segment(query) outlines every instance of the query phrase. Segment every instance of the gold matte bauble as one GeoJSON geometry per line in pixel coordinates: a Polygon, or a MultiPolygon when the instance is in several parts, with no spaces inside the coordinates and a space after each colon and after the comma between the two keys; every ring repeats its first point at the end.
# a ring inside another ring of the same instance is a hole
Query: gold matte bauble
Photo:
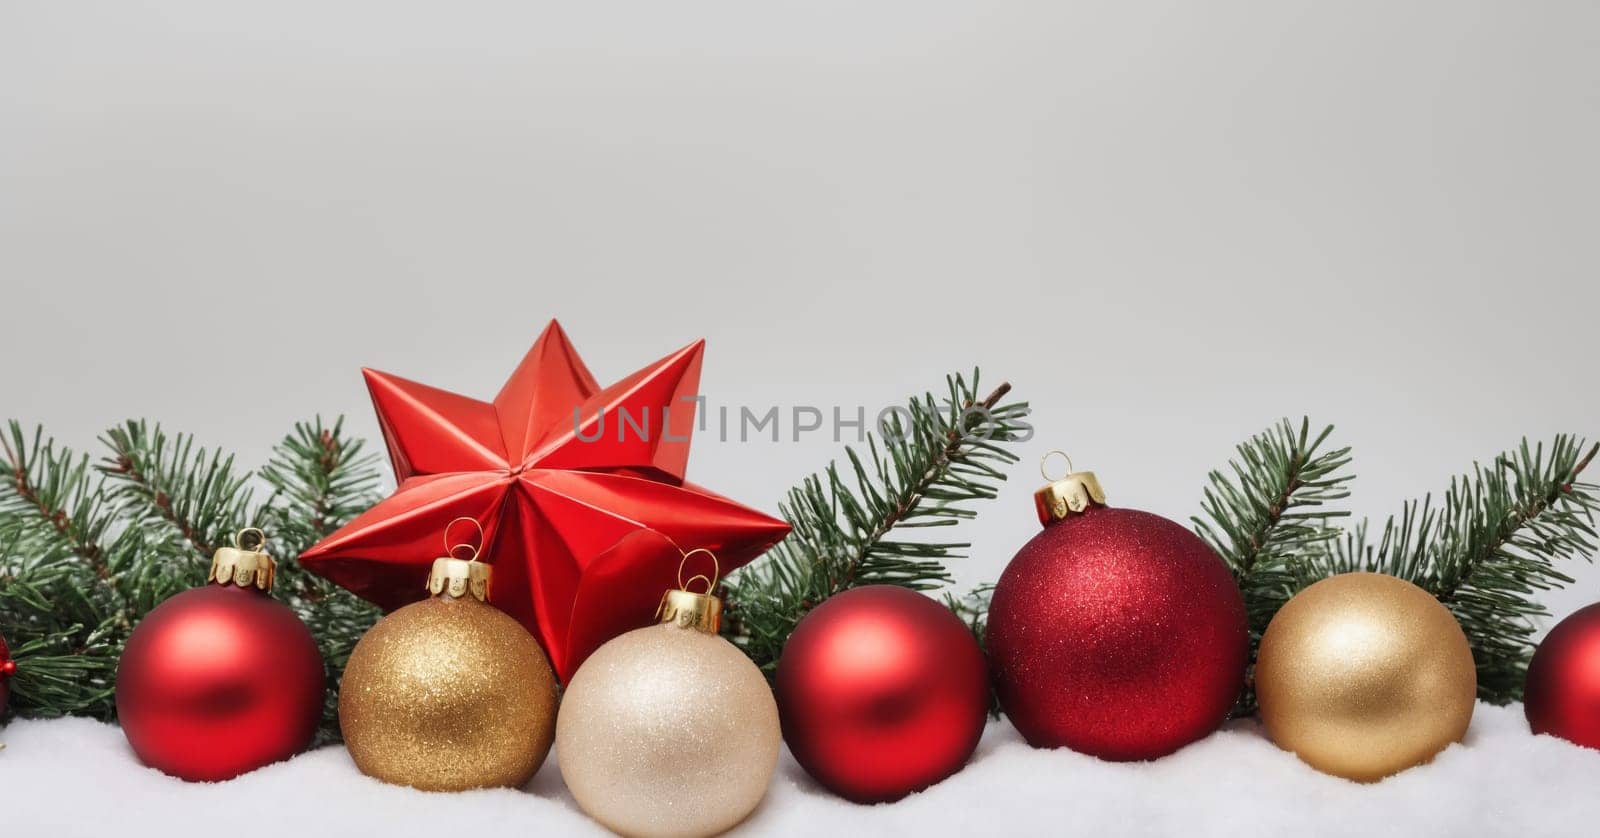
{"type": "Polygon", "coordinates": [[[1322,772],[1369,783],[1425,762],[1466,733],[1475,706],[1476,674],[1468,641],[1453,615],[1430,594],[1405,580],[1377,573],[1346,573],[1317,582],[1293,597],[1273,618],[1262,638],[1254,676],[1261,718],[1272,741],[1322,772]]]}
{"type": "Polygon", "coordinates": [[[609,829],[631,836],[701,836],[719,834],[741,822],[762,800],[775,767],[781,738],[777,708],[766,679],[744,654],[724,639],[691,626],[670,622],[632,631],[606,643],[582,664],[565,691],[556,734],[558,759],[563,778],[583,810],[609,829]]]}
{"type": "Polygon", "coordinates": [[[345,672],[339,700],[340,722],[348,750],[360,771],[383,781],[430,791],[453,791],[495,786],[520,787],[532,778],[550,751],[557,708],[557,688],[553,671],[537,642],[517,621],[477,598],[442,596],[407,605],[382,619],[358,642],[345,672]]]}

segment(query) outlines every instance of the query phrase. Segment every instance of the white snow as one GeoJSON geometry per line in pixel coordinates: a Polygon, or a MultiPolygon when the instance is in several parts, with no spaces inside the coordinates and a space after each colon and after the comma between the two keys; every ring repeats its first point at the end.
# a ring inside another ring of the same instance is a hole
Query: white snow
{"type": "MultiPolygon", "coordinates": [[[[764,805],[737,832],[752,835],[1002,835],[1006,834],[1243,836],[1340,835],[1539,836],[1594,835],[1600,818],[1600,753],[1529,732],[1519,706],[1500,708],[1480,704],[1467,738],[1429,764],[1367,787],[1320,774],[1268,743],[1251,723],[1238,723],[1166,759],[1142,764],[1112,764],[1070,752],[1029,749],[1005,721],[991,724],[973,761],[956,777],[897,803],[868,807],[847,803],[822,792],[785,754],[764,805]]],[[[526,789],[432,795],[380,783],[359,774],[342,748],[324,748],[221,785],[186,784],[138,765],[116,727],[86,720],[16,721],[0,732],[0,837],[153,836],[224,838],[336,836],[532,836],[605,834],[583,816],[562,786],[554,755],[526,789]]]]}

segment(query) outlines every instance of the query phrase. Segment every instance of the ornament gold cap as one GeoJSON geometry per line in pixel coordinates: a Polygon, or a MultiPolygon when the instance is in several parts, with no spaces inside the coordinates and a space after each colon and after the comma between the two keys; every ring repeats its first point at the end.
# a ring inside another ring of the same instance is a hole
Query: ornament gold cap
{"type": "Polygon", "coordinates": [[[1062,451],[1052,450],[1041,459],[1040,470],[1047,484],[1034,493],[1035,506],[1041,524],[1047,525],[1084,512],[1094,506],[1104,506],[1106,502],[1105,494],[1094,473],[1087,471],[1074,471],[1071,458],[1062,451]],[[1058,455],[1066,461],[1067,471],[1063,476],[1052,478],[1045,468],[1053,455],[1058,455]]]}
{"type": "Polygon", "coordinates": [[[235,585],[244,588],[253,587],[264,592],[271,590],[275,576],[276,565],[272,557],[262,550],[266,542],[266,536],[260,528],[248,527],[237,532],[233,539],[233,546],[218,548],[214,553],[207,578],[207,582],[226,586],[235,585]],[[244,546],[247,541],[253,542],[252,548],[244,546]]]}
{"type": "Polygon", "coordinates": [[[708,634],[717,634],[720,628],[721,599],[712,594],[720,574],[719,563],[714,553],[704,548],[697,548],[683,554],[678,571],[678,588],[666,592],[663,596],[656,615],[659,622],[673,624],[686,628],[693,628],[708,634]],[[711,575],[695,574],[686,581],[683,576],[684,566],[692,556],[703,553],[711,559],[713,566],[711,575]],[[704,592],[698,593],[688,589],[696,579],[703,581],[706,587],[704,592]]]}
{"type": "Polygon", "coordinates": [[[478,530],[478,544],[483,544],[483,528],[474,518],[461,517],[451,521],[445,528],[444,536],[447,555],[436,559],[431,568],[426,588],[434,596],[446,595],[459,599],[469,596],[481,602],[488,602],[492,567],[478,560],[479,549],[470,543],[453,543],[450,538],[450,530],[455,524],[465,521],[472,523],[478,530]],[[470,556],[466,559],[455,558],[460,549],[470,550],[470,556]]]}

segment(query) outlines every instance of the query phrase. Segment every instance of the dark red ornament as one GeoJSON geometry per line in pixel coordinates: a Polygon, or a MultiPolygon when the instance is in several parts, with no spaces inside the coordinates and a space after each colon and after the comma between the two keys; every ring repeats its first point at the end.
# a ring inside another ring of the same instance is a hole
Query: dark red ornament
{"type": "Polygon", "coordinates": [[[175,595],[150,612],[130,636],[118,667],[116,696],[119,721],[136,755],[147,765],[188,781],[222,781],[295,755],[310,743],[321,715],[324,696],[324,666],[312,635],[291,609],[268,596],[272,574],[271,560],[261,552],[223,547],[212,564],[212,584],[175,595]]]}
{"type": "Polygon", "coordinates": [[[1525,713],[1533,733],[1548,733],[1586,747],[1600,749],[1600,602],[1578,610],[1553,627],[1535,653],[1528,669],[1524,700],[1525,713]]]}
{"type": "Polygon", "coordinates": [[[494,604],[521,622],[540,642],[564,683],[588,654],[615,635],[652,624],[660,590],[671,588],[681,556],[675,544],[714,550],[726,570],[744,565],[787,534],[787,524],[684,481],[704,343],[696,342],[609,387],[600,388],[557,323],[552,321],[492,402],[480,401],[372,370],[364,371],[399,483],[395,493],[302,555],[303,565],[389,611],[421,598],[440,531],[453,519],[467,517],[481,522],[484,532],[480,559],[495,566],[494,604]],[[663,537],[627,539],[640,531],[663,537]]]}
{"type": "Polygon", "coordinates": [[[0,716],[3,716],[8,705],[9,693],[9,680],[16,670],[16,666],[10,655],[8,646],[4,637],[0,635],[0,716]]]}
{"type": "Polygon", "coordinates": [[[997,583],[988,620],[987,644],[1001,706],[1027,741],[1037,747],[1065,747],[1109,760],[1144,760],[1164,756],[1211,733],[1226,719],[1242,688],[1248,651],[1246,614],[1242,598],[1228,569],[1209,547],[1185,527],[1151,513],[1105,507],[1103,494],[1092,472],[1076,472],[1044,488],[1035,496],[1045,529],[1022,547],[997,583]]]}
{"type": "Polygon", "coordinates": [[[825,601],[802,620],[787,641],[776,674],[775,690],[784,738],[797,762],[824,787],[849,800],[864,803],[891,801],[932,785],[958,771],[973,753],[984,729],[989,699],[988,676],[982,653],[969,628],[945,606],[919,593],[895,586],[877,585],[848,590],[825,601]]]}

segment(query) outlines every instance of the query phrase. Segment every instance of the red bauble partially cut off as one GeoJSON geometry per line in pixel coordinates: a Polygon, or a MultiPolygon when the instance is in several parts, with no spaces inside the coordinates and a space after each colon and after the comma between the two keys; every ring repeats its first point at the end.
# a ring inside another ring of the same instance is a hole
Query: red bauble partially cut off
{"type": "Polygon", "coordinates": [[[989,616],[987,640],[1001,706],[1028,742],[1037,747],[1065,747],[1109,760],[1143,760],[1164,756],[1211,733],[1226,719],[1242,688],[1248,649],[1246,614],[1241,596],[1228,569],[1208,546],[1184,527],[1151,513],[1093,505],[1081,513],[1051,523],[1020,550],[998,582],[989,616]]]}
{"type": "Polygon", "coordinates": [[[9,679],[15,671],[15,663],[11,660],[8,647],[4,637],[0,635],[0,716],[3,716],[8,705],[9,695],[9,679]]]}
{"type": "Polygon", "coordinates": [[[1548,733],[1587,747],[1600,749],[1600,603],[1579,610],[1557,624],[1540,645],[1529,666],[1524,699],[1525,713],[1533,733],[1548,733]]]}
{"type": "Polygon", "coordinates": [[[982,652],[968,627],[946,607],[924,595],[897,586],[879,585],[852,589],[828,599],[804,618],[788,640],[776,674],[775,688],[784,738],[799,764],[826,788],[849,800],[866,803],[894,800],[944,779],[960,769],[976,748],[985,724],[989,698],[988,677],[982,652]]]}
{"type": "Polygon", "coordinates": [[[209,585],[177,594],[152,611],[130,636],[118,669],[116,700],[119,720],[136,754],[145,764],[188,781],[220,781],[293,756],[309,743],[320,719],[324,694],[324,668],[311,633],[289,608],[259,590],[235,586],[209,585]]]}

